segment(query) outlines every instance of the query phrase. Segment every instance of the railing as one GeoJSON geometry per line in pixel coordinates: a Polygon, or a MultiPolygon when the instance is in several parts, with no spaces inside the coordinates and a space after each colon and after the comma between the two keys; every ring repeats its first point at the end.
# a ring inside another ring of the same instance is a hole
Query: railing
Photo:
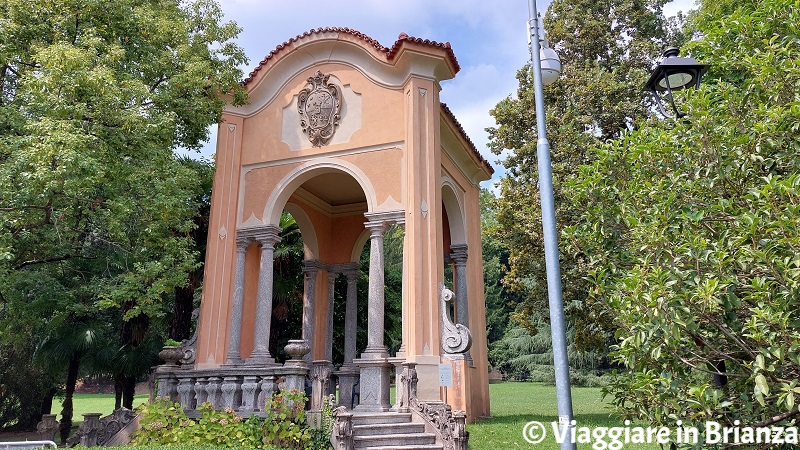
{"type": "Polygon", "coordinates": [[[263,415],[267,399],[281,388],[304,391],[308,369],[302,361],[300,366],[293,366],[288,364],[271,367],[252,368],[244,367],[228,367],[216,369],[198,370],[159,367],[156,373],[157,395],[180,403],[190,418],[199,415],[198,407],[205,402],[210,402],[215,409],[229,408],[243,415],[257,414],[263,415]]]}
{"type": "Polygon", "coordinates": [[[467,450],[469,434],[466,430],[466,412],[458,410],[453,413],[449,404],[439,401],[432,401],[424,402],[417,399],[417,376],[414,363],[407,362],[402,364],[403,370],[400,379],[402,384],[397,388],[403,390],[398,397],[401,399],[398,410],[403,411],[409,410],[424,421],[426,432],[431,432],[437,435],[437,443],[443,444],[443,450],[467,450]]]}
{"type": "Polygon", "coordinates": [[[179,402],[189,417],[199,416],[198,406],[209,401],[215,409],[230,408],[242,416],[257,415],[265,415],[266,400],[280,389],[305,391],[305,379],[309,373],[309,366],[302,358],[309,350],[303,341],[292,341],[285,347],[291,358],[284,365],[277,364],[264,367],[227,366],[211,369],[189,369],[172,363],[159,366],[155,373],[157,396],[179,402]]]}
{"type": "MultiPolygon", "coordinates": [[[[467,450],[469,434],[465,429],[466,415],[464,411],[451,412],[451,407],[445,403],[440,401],[423,402],[417,399],[417,383],[416,364],[411,362],[403,362],[400,376],[397,395],[397,403],[394,408],[398,413],[412,413],[412,421],[425,423],[425,432],[431,433],[436,436],[436,442],[442,445],[444,450],[467,450]]],[[[338,407],[334,412],[334,421],[332,435],[332,442],[336,450],[354,450],[353,413],[342,407],[338,407]]]]}

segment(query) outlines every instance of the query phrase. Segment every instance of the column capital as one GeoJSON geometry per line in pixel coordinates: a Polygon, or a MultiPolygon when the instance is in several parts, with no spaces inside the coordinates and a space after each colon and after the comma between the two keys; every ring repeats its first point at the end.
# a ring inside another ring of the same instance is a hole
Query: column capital
{"type": "Polygon", "coordinates": [[[259,242],[262,246],[268,246],[273,245],[281,240],[280,233],[281,230],[279,226],[273,225],[267,225],[265,226],[237,229],[237,244],[240,239],[247,239],[251,242],[255,241],[259,242]]]}
{"type": "Polygon", "coordinates": [[[379,227],[383,227],[383,231],[390,226],[396,224],[404,227],[405,221],[405,211],[401,210],[395,210],[393,211],[385,211],[365,213],[364,216],[368,220],[365,224],[365,227],[373,230],[379,227]]]}
{"type": "Polygon", "coordinates": [[[371,234],[371,237],[382,236],[389,227],[390,225],[383,221],[369,221],[364,224],[366,229],[370,230],[371,234]]]}
{"type": "Polygon", "coordinates": [[[457,244],[455,245],[451,245],[451,252],[450,256],[455,263],[466,263],[468,256],[468,245],[464,244],[457,244]]]}
{"type": "Polygon", "coordinates": [[[334,273],[338,275],[340,274],[342,275],[349,276],[348,274],[353,271],[358,272],[360,267],[360,264],[356,262],[349,262],[347,263],[342,263],[330,264],[325,267],[327,271],[332,274],[334,273]]]}
{"type": "Polygon", "coordinates": [[[353,263],[355,267],[346,268],[342,270],[342,274],[346,277],[348,282],[352,282],[357,280],[361,272],[356,263],[353,263]]]}
{"type": "Polygon", "coordinates": [[[252,237],[244,235],[244,236],[240,234],[237,232],[236,242],[237,248],[237,250],[242,251],[244,251],[253,241],[252,237]]]}
{"type": "Polygon", "coordinates": [[[303,264],[303,272],[307,274],[315,274],[321,269],[325,269],[326,265],[318,260],[304,260],[302,264],[303,264]]]}

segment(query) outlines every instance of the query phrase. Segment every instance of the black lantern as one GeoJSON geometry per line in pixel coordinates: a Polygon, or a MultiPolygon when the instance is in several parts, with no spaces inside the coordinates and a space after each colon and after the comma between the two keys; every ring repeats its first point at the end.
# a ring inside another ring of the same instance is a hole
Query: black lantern
{"type": "Polygon", "coordinates": [[[683,118],[686,114],[679,111],[676,106],[672,92],[690,87],[699,88],[701,78],[710,66],[705,64],[701,64],[694,58],[679,57],[679,50],[675,48],[670,48],[663,52],[663,57],[652,73],[645,86],[645,90],[651,92],[661,113],[669,117],[663,105],[664,100],[668,101],[675,113],[676,118],[683,118]]]}

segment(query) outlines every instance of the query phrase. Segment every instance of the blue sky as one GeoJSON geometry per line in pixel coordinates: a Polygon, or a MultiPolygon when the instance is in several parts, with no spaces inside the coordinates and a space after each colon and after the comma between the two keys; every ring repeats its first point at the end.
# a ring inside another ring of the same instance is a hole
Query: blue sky
{"type": "MultiPolygon", "coordinates": [[[[486,128],[495,124],[488,111],[502,99],[515,93],[517,86],[515,74],[528,60],[527,37],[527,0],[405,0],[397,1],[375,0],[219,0],[227,20],[234,20],[243,30],[238,40],[250,60],[248,66],[242,68],[246,75],[274,48],[285,41],[312,28],[327,27],[347,27],[360,31],[390,48],[401,32],[417,37],[450,43],[462,69],[455,79],[443,82],[440,97],[452,110],[484,157],[495,166],[495,177],[483,185],[489,188],[504,173],[497,156],[488,151],[486,128]]],[[[670,15],[691,8],[694,0],[675,0],[667,6],[665,12],[670,15]]],[[[216,136],[201,152],[206,156],[213,154],[216,136]]],[[[537,6],[542,15],[551,0],[539,0],[537,6]]]]}

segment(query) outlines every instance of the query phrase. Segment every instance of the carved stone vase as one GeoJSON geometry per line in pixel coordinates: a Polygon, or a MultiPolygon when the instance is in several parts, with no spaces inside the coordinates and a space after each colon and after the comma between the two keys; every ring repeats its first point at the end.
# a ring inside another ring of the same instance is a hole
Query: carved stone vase
{"type": "Polygon", "coordinates": [[[184,356],[184,352],[182,348],[178,346],[164,346],[159,353],[159,357],[166,362],[166,365],[173,366],[177,366],[178,361],[180,361],[184,356]]]}
{"type": "Polygon", "coordinates": [[[310,348],[304,339],[297,340],[289,340],[287,345],[283,348],[290,357],[290,360],[302,360],[303,356],[304,356],[310,352],[310,348]]]}

